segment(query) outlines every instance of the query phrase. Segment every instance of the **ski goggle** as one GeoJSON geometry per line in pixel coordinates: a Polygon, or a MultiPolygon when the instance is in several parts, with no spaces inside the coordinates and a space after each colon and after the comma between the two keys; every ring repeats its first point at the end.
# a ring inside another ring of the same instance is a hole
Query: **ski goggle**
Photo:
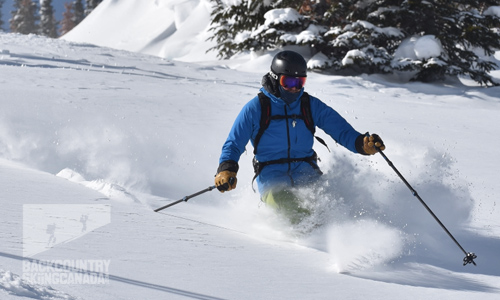
{"type": "Polygon", "coordinates": [[[306,77],[297,77],[285,75],[281,75],[280,78],[280,84],[283,88],[287,90],[296,89],[300,89],[304,86],[306,81],[306,77]]]}

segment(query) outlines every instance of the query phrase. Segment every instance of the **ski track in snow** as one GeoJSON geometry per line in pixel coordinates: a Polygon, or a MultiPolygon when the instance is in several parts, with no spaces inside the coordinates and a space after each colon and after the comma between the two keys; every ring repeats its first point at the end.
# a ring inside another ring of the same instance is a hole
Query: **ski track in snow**
{"type": "MultiPolygon", "coordinates": [[[[167,61],[154,57],[33,36],[0,34],[0,47],[9,51],[0,55],[0,70],[9,76],[0,78],[0,84],[6,96],[0,116],[0,179],[5,184],[1,222],[3,229],[0,252],[0,292],[7,297],[28,297],[38,299],[155,299],[168,295],[169,299],[268,299],[273,297],[291,299],[328,299],[335,293],[345,298],[401,299],[401,295],[415,294],[414,298],[469,299],[479,293],[482,299],[495,299],[500,292],[498,281],[499,213],[492,199],[499,188],[485,188],[495,179],[493,171],[482,178],[464,178],[462,169],[474,171],[470,163],[462,162],[477,137],[474,130],[485,126],[475,120],[447,128],[445,122],[467,113],[467,104],[489,125],[497,123],[489,109],[498,109],[497,89],[452,88],[414,84],[405,86],[379,80],[377,76],[348,78],[310,75],[309,86],[357,127],[381,130],[388,147],[386,152],[403,174],[467,250],[478,253],[478,267],[460,265],[463,255],[381,158],[355,156],[334,145],[332,154],[317,148],[326,176],[316,189],[300,191],[317,214],[293,229],[259,203],[258,196],[251,191],[251,154],[242,155],[238,191],[222,194],[215,191],[155,214],[153,209],[209,185],[217,164],[220,147],[239,108],[252,97],[259,86],[260,75],[239,72],[221,67],[167,61]],[[109,285],[41,285],[22,280],[22,204],[104,204],[112,206],[111,223],[75,240],[60,244],[38,255],[36,260],[92,258],[111,259],[111,272],[109,285]],[[456,117],[444,115],[439,133],[430,132],[446,109],[452,110],[456,117]],[[388,125],[364,111],[363,106],[390,120],[388,125]],[[450,136],[461,129],[466,141],[450,136]]],[[[487,158],[492,150],[479,149],[487,158]]],[[[483,164],[480,155],[475,161],[483,164]]]]}

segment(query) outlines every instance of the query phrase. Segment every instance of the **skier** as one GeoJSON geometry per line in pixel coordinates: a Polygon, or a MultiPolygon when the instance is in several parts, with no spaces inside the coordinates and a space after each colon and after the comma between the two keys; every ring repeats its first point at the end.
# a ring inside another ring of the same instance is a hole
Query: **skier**
{"type": "MultiPolygon", "coordinates": [[[[309,214],[307,210],[301,208],[300,201],[292,192],[293,187],[307,186],[317,181],[322,174],[317,164],[317,156],[313,149],[314,131],[315,126],[321,128],[337,142],[351,151],[364,155],[372,155],[377,153],[375,146],[385,150],[384,143],[378,135],[361,134],[333,109],[318,99],[303,92],[307,74],[307,65],[305,59],[298,53],[291,51],[281,51],[274,56],[269,72],[263,76],[261,92],[245,105],[237,117],[223,146],[215,179],[216,188],[222,192],[235,189],[237,183],[238,161],[250,139],[254,148],[254,165],[255,175],[262,202],[287,214],[309,214]]],[[[298,222],[300,218],[291,221],[298,222]]]]}

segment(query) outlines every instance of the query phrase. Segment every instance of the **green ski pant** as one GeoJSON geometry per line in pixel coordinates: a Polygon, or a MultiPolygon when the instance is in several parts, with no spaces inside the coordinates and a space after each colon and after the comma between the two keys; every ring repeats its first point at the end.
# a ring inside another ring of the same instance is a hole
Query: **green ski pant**
{"type": "Polygon", "coordinates": [[[295,195],[292,191],[285,189],[280,190],[271,190],[266,192],[262,195],[261,199],[267,206],[275,209],[279,214],[283,216],[289,220],[291,224],[297,224],[304,218],[310,215],[311,213],[308,209],[304,208],[301,199],[295,195]]]}

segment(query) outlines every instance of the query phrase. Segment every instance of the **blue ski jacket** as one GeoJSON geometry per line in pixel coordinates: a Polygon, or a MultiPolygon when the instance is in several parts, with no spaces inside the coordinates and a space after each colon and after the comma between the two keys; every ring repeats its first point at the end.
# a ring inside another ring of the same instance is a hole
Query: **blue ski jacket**
{"type": "MultiPolygon", "coordinates": [[[[266,162],[286,158],[301,158],[310,157],[315,154],[313,148],[314,136],[302,119],[289,118],[270,121],[269,127],[264,131],[257,148],[256,160],[260,162],[266,162]]],[[[254,147],[255,138],[260,128],[261,106],[258,96],[247,103],[242,109],[237,117],[223,146],[219,163],[230,161],[238,162],[249,140],[254,147]]],[[[314,168],[310,163],[303,161],[266,165],[256,178],[259,191],[262,195],[270,189],[276,186],[299,186],[308,184],[317,180],[321,174],[318,168],[314,168]]],[[[323,130],[337,142],[355,153],[359,153],[356,146],[356,141],[361,134],[352,127],[340,114],[317,98],[310,96],[311,113],[315,125],[323,130]]],[[[297,95],[297,100],[289,104],[269,92],[264,87],[259,90],[270,98],[271,110],[271,116],[279,115],[286,116],[301,115],[300,108],[300,98],[304,92],[304,88],[297,95]]]]}

